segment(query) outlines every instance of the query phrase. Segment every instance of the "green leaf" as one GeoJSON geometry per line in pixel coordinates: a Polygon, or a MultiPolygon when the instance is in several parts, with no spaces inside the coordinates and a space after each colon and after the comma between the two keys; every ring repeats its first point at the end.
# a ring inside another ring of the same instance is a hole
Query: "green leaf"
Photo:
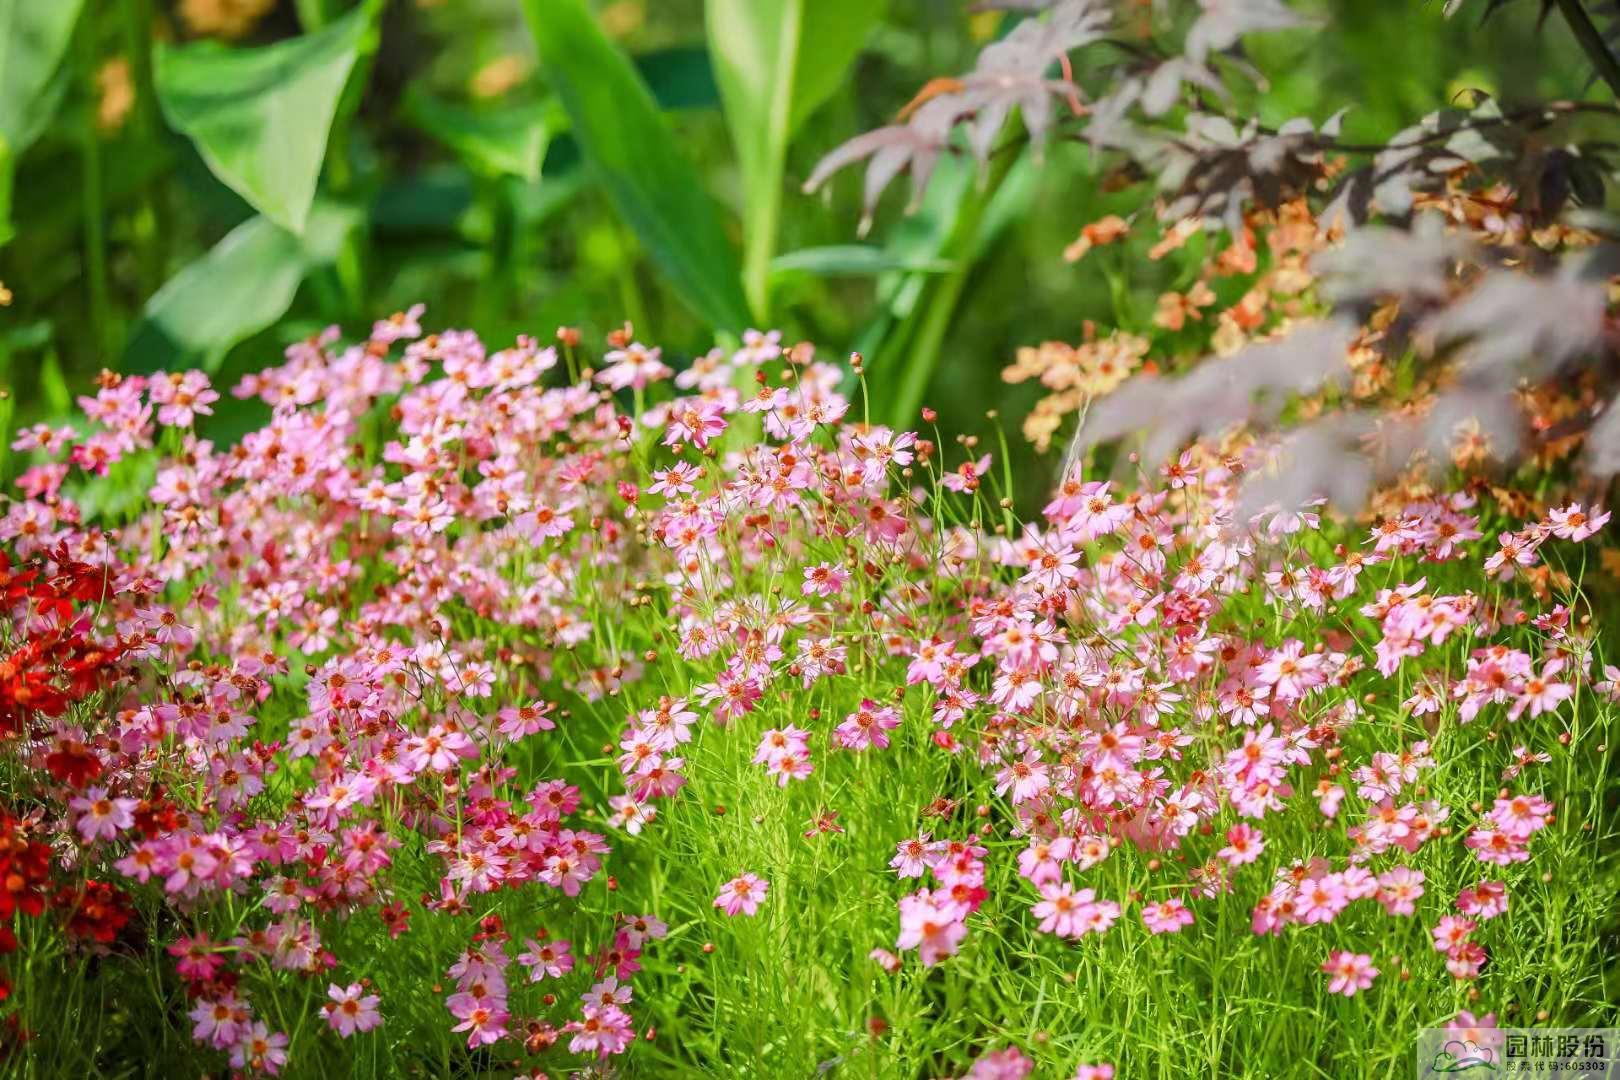
{"type": "Polygon", "coordinates": [[[449,147],[471,170],[489,176],[514,176],[532,183],[538,181],[550,134],[546,108],[538,102],[520,102],[485,108],[473,108],[441,101],[413,85],[404,97],[404,111],[411,122],[449,147]]]}
{"type": "Polygon", "coordinates": [[[701,46],[674,46],[638,53],[632,58],[635,67],[660,107],[666,110],[704,109],[719,105],[719,94],[707,49],[701,46]]]}
{"type": "Polygon", "coordinates": [[[211,171],[266,217],[294,233],[301,233],[309,214],[333,122],[346,83],[360,55],[375,46],[370,4],[366,3],[316,32],[258,48],[228,48],[209,41],[180,47],[160,46],[156,54],[155,77],[159,100],[169,124],[193,141],[211,171]]]}
{"type": "Polygon", "coordinates": [[[53,80],[69,45],[84,0],[0,0],[0,135],[9,144],[12,155],[19,158],[43,130],[61,97],[62,84],[53,80]]]}
{"type": "Polygon", "coordinates": [[[716,204],[708,195],[694,166],[684,157],[647,88],[625,56],[602,33],[582,0],[523,0],[544,69],[572,121],[572,130],[599,182],[681,300],[713,329],[739,331],[750,323],[735,252],[723,228],[716,204]]]}
{"type": "Polygon", "coordinates": [[[252,218],[229,233],[207,253],[181,270],[150,298],[125,350],[124,370],[143,372],[201,367],[213,371],[231,347],[277,322],[288,310],[307,271],[335,260],[344,236],[359,223],[359,213],[348,207],[321,202],[314,207],[302,240],[263,216],[252,218]]]}
{"type": "Polygon", "coordinates": [[[848,276],[871,276],[896,271],[908,271],[920,273],[944,273],[954,269],[954,264],[945,259],[905,253],[870,245],[849,244],[805,248],[777,256],[769,263],[772,275],[794,272],[804,272],[825,277],[848,276]]]}
{"type": "Polygon", "coordinates": [[[14,164],[9,144],[4,134],[0,134],[0,248],[4,247],[16,234],[11,219],[13,200],[14,164]]]}
{"type": "Polygon", "coordinates": [[[708,41],[722,100],[743,175],[745,191],[745,271],[748,299],[763,317],[768,299],[768,278],[779,219],[785,157],[788,143],[801,123],[832,94],[883,11],[884,0],[708,0],[705,7],[708,41]]]}

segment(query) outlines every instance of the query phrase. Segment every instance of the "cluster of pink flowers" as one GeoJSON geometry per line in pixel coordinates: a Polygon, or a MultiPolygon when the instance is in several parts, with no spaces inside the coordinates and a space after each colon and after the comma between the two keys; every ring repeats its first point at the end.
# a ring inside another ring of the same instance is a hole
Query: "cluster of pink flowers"
{"type": "MultiPolygon", "coordinates": [[[[1017,1047],[1007,1047],[1002,1049],[988,1052],[978,1057],[961,1080],[1023,1080],[1034,1072],[1036,1064],[1017,1047]]],[[[1072,1080],[1114,1080],[1115,1070],[1111,1064],[1101,1063],[1082,1063],[1073,1074],[1072,1080]]]]}
{"type": "MultiPolygon", "coordinates": [[[[1469,494],[1416,498],[1374,527],[1361,548],[1334,544],[1317,507],[1240,514],[1241,461],[1198,448],[1138,492],[1072,472],[1037,519],[1012,530],[963,509],[995,481],[983,454],[947,468],[930,440],[852,419],[842,369],[761,333],[674,371],[657,350],[618,334],[599,371],[556,386],[557,353],[526,337],[497,352],[460,330],[423,336],[415,308],[344,348],[332,332],[301,343],[234,391],[271,407],[269,422],[226,449],[192,429],[219,399],[201,375],[106,379],[84,404],[88,429],[31,428],[13,446],[36,456],[0,520],[0,538],[21,556],[62,550],[117,577],[122,597],[97,624],[141,669],[136,688],[100,713],[49,718],[18,742],[24,760],[70,759],[52,798],[63,845],[161,896],[189,929],[171,951],[193,992],[195,1037],[247,1070],[277,1071],[287,1040],[255,1019],[241,972],[250,962],[329,986],[323,1014],[336,1037],[362,1037],[395,1011],[322,943],[331,921],[373,910],[395,938],[418,916],[481,918],[480,929],[450,969],[450,1026],[471,1048],[511,1041],[593,1057],[623,1053],[637,1040],[630,981],[662,922],[616,913],[588,961],[569,940],[500,922],[493,905],[512,892],[575,906],[621,887],[604,872],[611,837],[654,837],[695,776],[696,737],[739,740],[786,797],[837,792],[828,775],[911,754],[946,755],[992,790],[970,825],[948,793],[920,811],[940,824],[897,845],[897,938],[873,943],[872,960],[891,973],[958,953],[988,903],[1055,938],[1203,933],[1200,904],[1238,892],[1258,934],[1310,934],[1351,907],[1408,919],[1434,903],[1416,857],[1456,847],[1497,868],[1526,861],[1553,812],[1538,727],[1514,750],[1516,786],[1455,839],[1452,807],[1428,785],[1452,722],[1527,725],[1554,716],[1590,677],[1590,631],[1562,605],[1532,615],[1517,591],[1430,588],[1454,566],[1460,578],[1539,581],[1543,548],[1590,539],[1608,514],[1573,503],[1499,537],[1499,552],[1481,554],[1483,511],[1469,494]],[[134,456],[153,464],[146,504],[118,529],[79,508],[82,487],[134,456]],[[555,746],[609,723],[610,791],[555,746]],[[988,835],[1012,837],[1018,895],[992,898],[988,835]],[[1095,866],[1124,858],[1153,876],[1147,893],[1108,896],[1095,866]],[[596,981],[564,1016],[528,984],[586,976],[596,981]],[[1270,823],[1302,806],[1321,842],[1290,851],[1270,823]],[[209,939],[213,907],[237,896],[256,901],[240,930],[209,939]],[[425,893],[397,862],[414,835],[433,879],[425,893]],[[1401,685],[1400,717],[1372,691],[1401,685]]],[[[1507,905],[1506,883],[1483,881],[1432,927],[1452,975],[1473,978],[1488,954],[1479,926],[1507,905]]],[[[791,901],[793,883],[734,866],[711,905],[730,917],[791,901]]],[[[1368,990],[1378,973],[1373,954],[1337,949],[1321,967],[1334,994],[1368,990]]],[[[982,1059],[974,1076],[1022,1075],[1014,1050],[982,1059]]],[[[844,829],[823,805],[805,840],[844,829]]],[[[22,637],[38,617],[18,607],[11,620],[22,637]]],[[[1612,700],[1620,670],[1589,686],[1612,700]]]]}
{"type": "Polygon", "coordinates": [[[901,950],[917,949],[922,963],[928,967],[955,953],[967,932],[966,920],[990,895],[985,887],[985,857],[988,849],[971,842],[929,842],[925,840],[902,842],[898,854],[891,864],[902,876],[917,877],[927,872],[938,882],[937,888],[921,888],[899,900],[900,933],[897,945],[901,950]]]}

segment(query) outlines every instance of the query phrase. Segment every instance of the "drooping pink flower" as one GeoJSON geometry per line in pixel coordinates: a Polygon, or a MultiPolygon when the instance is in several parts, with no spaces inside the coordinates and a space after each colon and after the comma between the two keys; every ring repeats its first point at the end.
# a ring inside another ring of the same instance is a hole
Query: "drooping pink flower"
{"type": "Polygon", "coordinates": [[[955,953],[967,931],[955,905],[943,904],[932,894],[925,890],[902,898],[899,905],[901,929],[896,948],[903,949],[917,948],[924,966],[930,966],[955,953]]]}

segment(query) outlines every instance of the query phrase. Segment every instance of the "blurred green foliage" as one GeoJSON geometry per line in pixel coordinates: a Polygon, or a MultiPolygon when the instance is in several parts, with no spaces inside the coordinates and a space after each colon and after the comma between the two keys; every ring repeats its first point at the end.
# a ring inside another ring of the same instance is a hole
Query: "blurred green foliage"
{"type": "MultiPolygon", "coordinates": [[[[891,194],[869,238],[858,241],[859,180],[849,175],[815,198],[799,188],[821,154],[892,117],[932,77],[960,72],[1017,15],[972,12],[959,0],[611,0],[51,0],[0,0],[0,277],[12,298],[0,312],[0,372],[15,424],[63,413],[96,370],[211,367],[224,379],[277,360],[282,346],[336,322],[352,333],[418,300],[429,304],[428,325],[474,327],[492,342],[579,325],[591,341],[627,319],[680,358],[756,323],[865,356],[878,419],[913,423],[919,403],[933,404],[949,434],[981,427],[986,406],[1019,411],[1035,389],[1004,387],[998,374],[1019,344],[1078,337],[1084,320],[1125,327],[1145,324],[1178,266],[1147,262],[1136,244],[1117,245],[1069,266],[1059,253],[1087,221],[1140,208],[1153,194],[1149,184],[1100,172],[1083,146],[1058,143],[1039,166],[1014,151],[1000,156],[990,174],[947,160],[913,215],[891,194]]],[[[1318,0],[1319,30],[1256,37],[1250,55],[1267,80],[1256,100],[1237,102],[1271,124],[1299,114],[1320,120],[1347,105],[1346,138],[1376,141],[1467,90],[1513,100],[1582,96],[1589,71],[1559,20],[1537,29],[1535,5],[1518,5],[1483,24],[1417,0],[1318,0]]],[[[226,401],[207,433],[226,439],[249,423],[248,406],[226,401]]],[[[1050,469],[1019,471],[1037,489],[1050,469]]]]}

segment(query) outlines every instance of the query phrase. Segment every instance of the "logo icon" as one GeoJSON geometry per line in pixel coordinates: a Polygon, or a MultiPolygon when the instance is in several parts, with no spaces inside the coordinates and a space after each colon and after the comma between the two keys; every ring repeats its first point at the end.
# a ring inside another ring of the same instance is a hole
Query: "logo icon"
{"type": "Polygon", "coordinates": [[[1429,1069],[1431,1074],[1466,1074],[1478,1076],[1495,1073],[1497,1068],[1493,1051],[1489,1046],[1482,1046],[1469,1039],[1454,1039],[1445,1043],[1435,1054],[1429,1069]]]}

